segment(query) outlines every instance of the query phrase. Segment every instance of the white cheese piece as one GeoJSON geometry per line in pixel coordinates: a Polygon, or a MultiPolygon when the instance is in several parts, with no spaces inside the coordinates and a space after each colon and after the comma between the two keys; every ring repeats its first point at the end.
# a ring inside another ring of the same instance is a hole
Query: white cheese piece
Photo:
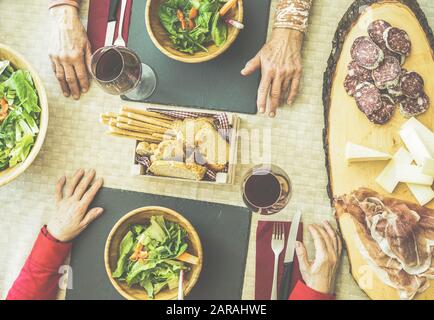
{"type": "Polygon", "coordinates": [[[432,157],[429,151],[423,142],[420,138],[415,129],[411,127],[408,127],[400,130],[400,135],[404,143],[418,165],[423,166],[426,160],[427,159],[432,157]]]}
{"type": "Polygon", "coordinates": [[[427,204],[433,200],[434,198],[434,191],[432,187],[428,186],[413,184],[407,184],[411,192],[421,206],[423,206],[427,204]]]}
{"type": "Polygon", "coordinates": [[[422,175],[422,171],[421,167],[415,165],[401,164],[397,163],[395,168],[395,172],[397,180],[400,182],[415,184],[430,186],[434,183],[434,177],[423,174],[422,175]]]}
{"type": "Polygon", "coordinates": [[[387,165],[376,179],[376,182],[385,190],[389,193],[393,193],[394,189],[395,189],[399,182],[396,176],[396,165],[399,164],[409,165],[412,163],[413,159],[411,155],[405,148],[401,147],[394,155],[391,161],[387,165]]]}
{"type": "Polygon", "coordinates": [[[348,162],[356,162],[375,161],[379,161],[388,160],[392,158],[391,154],[384,153],[367,147],[349,142],[346,145],[345,157],[348,162]]]}
{"type": "Polygon", "coordinates": [[[429,151],[432,157],[434,158],[434,132],[433,132],[419,121],[415,118],[414,117],[408,120],[402,127],[402,129],[411,128],[415,130],[425,146],[429,151]]]}
{"type": "Polygon", "coordinates": [[[422,173],[428,175],[433,176],[434,178],[434,158],[427,158],[423,166],[422,167],[422,173]]]}

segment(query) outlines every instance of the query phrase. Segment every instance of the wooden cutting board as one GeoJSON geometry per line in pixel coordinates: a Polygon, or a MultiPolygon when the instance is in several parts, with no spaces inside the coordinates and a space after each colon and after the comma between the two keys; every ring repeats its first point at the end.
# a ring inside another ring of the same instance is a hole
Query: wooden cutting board
{"type": "MultiPolygon", "coordinates": [[[[384,125],[376,125],[370,122],[362,112],[357,108],[354,98],[347,95],[343,85],[347,70],[347,65],[351,60],[350,49],[355,39],[360,36],[367,35],[367,28],[370,22],[379,19],[384,19],[396,27],[406,30],[409,35],[413,45],[412,52],[404,64],[404,68],[420,73],[425,81],[425,90],[431,101],[431,107],[426,113],[418,117],[420,121],[434,131],[434,61],[433,57],[434,47],[434,38],[425,16],[415,0],[357,0],[351,6],[340,23],[333,44],[333,49],[324,78],[323,99],[325,110],[325,124],[324,143],[329,180],[329,186],[328,190],[330,198],[350,192],[361,187],[367,187],[384,194],[387,193],[374,181],[387,164],[387,161],[347,164],[345,158],[345,148],[347,141],[373,148],[377,150],[393,154],[403,145],[399,133],[399,129],[406,120],[397,109],[392,120],[384,125]]],[[[399,299],[396,289],[387,286],[374,275],[372,286],[363,286],[360,272],[369,268],[366,261],[360,254],[354,243],[354,226],[350,217],[346,217],[339,221],[351,262],[351,270],[356,280],[369,297],[376,299],[399,299]]],[[[417,202],[405,184],[399,184],[392,196],[405,200],[417,202]]],[[[423,299],[434,299],[434,280],[431,288],[416,298],[423,299]]],[[[434,209],[434,200],[427,206],[434,209]]]]}

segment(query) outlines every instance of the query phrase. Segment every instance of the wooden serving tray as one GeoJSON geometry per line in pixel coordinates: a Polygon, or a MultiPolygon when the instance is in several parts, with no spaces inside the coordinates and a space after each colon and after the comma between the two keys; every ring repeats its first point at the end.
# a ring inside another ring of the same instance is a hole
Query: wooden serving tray
{"type": "MultiPolygon", "coordinates": [[[[362,35],[367,35],[367,26],[374,20],[383,19],[395,26],[407,31],[412,42],[412,52],[404,64],[404,68],[420,73],[425,81],[425,90],[431,101],[431,107],[426,113],[418,117],[420,121],[434,131],[434,62],[433,58],[434,46],[434,36],[425,16],[416,0],[355,0],[339,24],[333,42],[333,48],[324,77],[323,90],[323,99],[325,119],[324,142],[324,148],[326,155],[326,164],[329,180],[328,193],[331,200],[335,197],[352,191],[361,187],[368,187],[383,194],[387,193],[374,181],[387,164],[387,161],[370,162],[351,164],[347,164],[345,158],[345,146],[348,141],[393,154],[403,145],[399,133],[399,129],[406,120],[397,109],[391,121],[384,125],[376,125],[370,122],[362,112],[357,108],[354,98],[347,95],[343,85],[347,70],[347,65],[351,61],[350,48],[355,39],[362,35]]],[[[351,271],[356,280],[369,297],[376,299],[399,299],[396,290],[386,285],[375,276],[374,285],[369,288],[364,288],[361,284],[361,272],[368,263],[362,258],[355,245],[353,237],[354,227],[350,217],[339,222],[347,247],[352,267],[351,271]]],[[[395,191],[392,196],[406,201],[417,202],[405,184],[400,184],[395,191]]],[[[420,299],[434,299],[434,281],[432,281],[431,288],[416,298],[420,299]]],[[[434,209],[434,201],[427,206],[434,209]]]]}

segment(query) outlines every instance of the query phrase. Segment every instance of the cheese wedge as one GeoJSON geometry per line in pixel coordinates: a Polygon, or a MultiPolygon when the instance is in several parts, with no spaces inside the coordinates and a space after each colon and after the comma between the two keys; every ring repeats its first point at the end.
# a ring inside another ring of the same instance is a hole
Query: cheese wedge
{"type": "Polygon", "coordinates": [[[434,191],[432,187],[428,186],[413,184],[407,184],[411,192],[421,206],[423,206],[427,204],[433,200],[434,198],[434,191]]]}
{"type": "Polygon", "coordinates": [[[434,158],[427,158],[423,166],[422,167],[422,173],[427,175],[432,176],[434,177],[434,158]]]}
{"type": "Polygon", "coordinates": [[[419,166],[423,166],[426,160],[432,157],[432,155],[419,136],[415,128],[409,127],[400,130],[400,134],[401,138],[414,159],[419,166]]]}
{"type": "Polygon", "coordinates": [[[422,173],[422,168],[418,166],[414,165],[403,164],[397,163],[395,169],[396,177],[398,181],[406,183],[423,185],[430,186],[434,183],[434,177],[426,175],[422,173]]]}
{"type": "Polygon", "coordinates": [[[405,148],[402,147],[394,154],[392,159],[387,165],[376,179],[376,182],[385,190],[389,193],[393,193],[394,190],[400,181],[397,179],[396,172],[396,164],[410,165],[412,163],[413,159],[411,155],[405,148]]]}
{"type": "Polygon", "coordinates": [[[364,146],[348,142],[346,145],[345,156],[346,160],[351,163],[352,162],[357,162],[378,161],[382,161],[391,159],[392,157],[390,154],[384,153],[364,146]]]}
{"type": "Polygon", "coordinates": [[[415,118],[413,118],[415,117],[411,118],[403,124],[402,129],[412,128],[414,129],[425,146],[429,151],[432,157],[434,158],[434,132],[432,131],[415,118]]]}

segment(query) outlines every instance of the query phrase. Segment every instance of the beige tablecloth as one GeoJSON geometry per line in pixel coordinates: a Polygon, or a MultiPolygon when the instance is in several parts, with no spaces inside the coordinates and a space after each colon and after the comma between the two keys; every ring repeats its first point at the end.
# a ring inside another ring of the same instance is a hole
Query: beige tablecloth
{"type": "MultiPolygon", "coordinates": [[[[0,298],[4,298],[19,272],[39,230],[53,212],[53,195],[56,178],[64,174],[70,174],[79,167],[96,168],[108,187],[233,204],[242,205],[238,184],[248,166],[239,166],[237,176],[237,184],[233,186],[204,186],[191,183],[147,181],[130,175],[130,165],[133,154],[133,143],[120,139],[104,136],[105,128],[97,122],[100,112],[116,111],[123,102],[118,98],[105,94],[95,86],[79,101],[64,98],[52,73],[47,53],[50,40],[49,35],[50,21],[45,0],[0,0],[0,42],[15,48],[29,60],[40,74],[48,93],[50,108],[50,125],[45,143],[39,156],[30,169],[17,180],[0,189],[0,298]]],[[[294,106],[280,109],[277,119],[272,120],[262,116],[242,116],[242,128],[272,128],[272,162],[284,168],[292,179],[294,193],[288,209],[270,219],[289,219],[295,208],[301,208],[304,213],[303,219],[305,223],[316,222],[332,218],[332,212],[326,192],[327,181],[322,140],[323,120],[323,110],[321,97],[322,77],[331,48],[331,41],[339,20],[350,4],[351,0],[315,0],[312,12],[310,29],[304,47],[304,74],[300,93],[294,106]]],[[[349,273],[348,258],[343,256],[337,287],[338,299],[362,299],[366,298],[349,273]]],[[[255,233],[258,217],[254,216],[252,224],[250,245],[247,262],[243,298],[250,299],[254,298],[255,255],[255,233]]],[[[419,0],[430,22],[434,26],[434,1],[430,0],[419,0]]],[[[83,22],[87,19],[87,0],[82,7],[83,22]]],[[[313,248],[309,237],[306,233],[305,240],[311,253],[313,248]]]]}

